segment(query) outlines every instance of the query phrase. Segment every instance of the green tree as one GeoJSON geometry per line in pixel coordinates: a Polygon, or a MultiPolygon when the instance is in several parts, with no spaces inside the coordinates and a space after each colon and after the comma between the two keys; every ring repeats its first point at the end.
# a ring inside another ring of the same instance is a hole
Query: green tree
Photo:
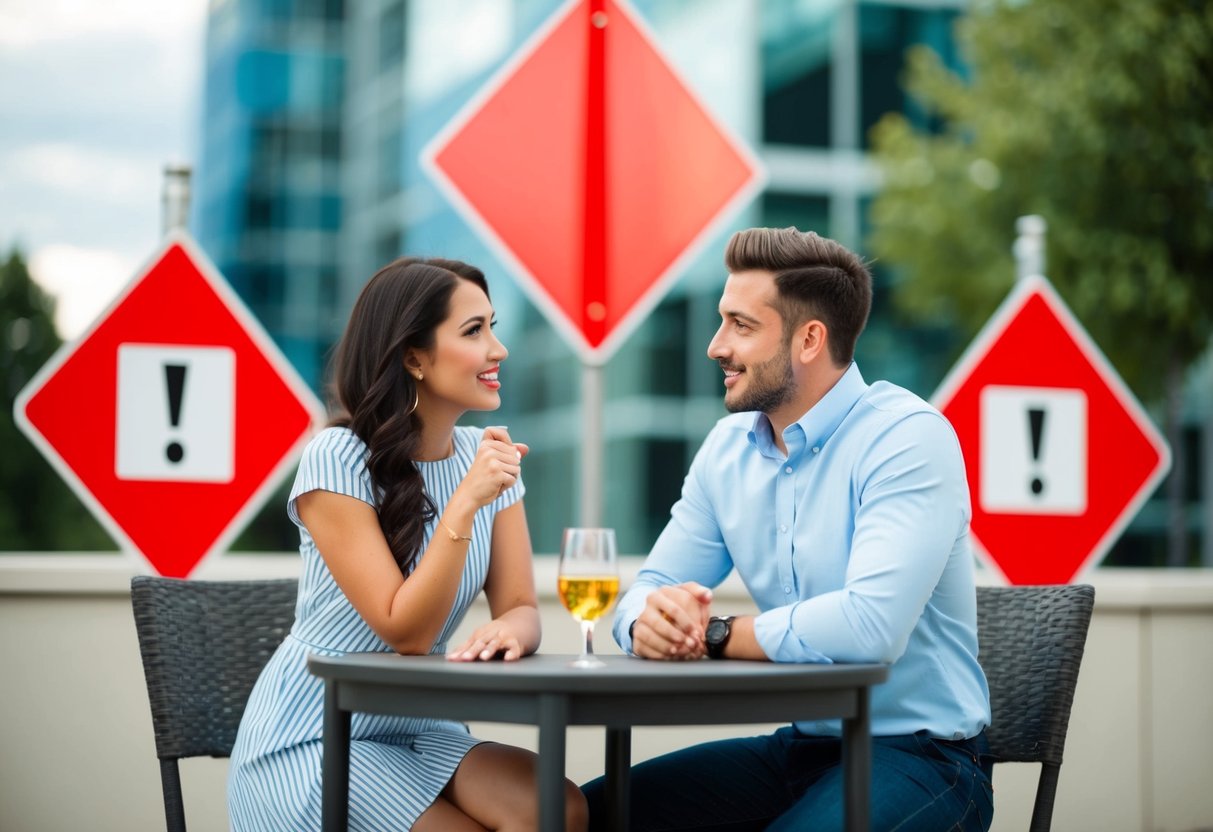
{"type": "Polygon", "coordinates": [[[13,411],[15,397],[62,343],[53,326],[54,299],[42,291],[32,280],[21,255],[15,248],[0,266],[0,383],[3,389],[3,407],[0,411],[0,495],[0,550],[68,550],[89,551],[116,548],[110,538],[31,443],[16,427],[13,411]]]}
{"type": "MultiPolygon", "coordinates": [[[[1011,246],[1017,216],[1038,213],[1048,221],[1046,274],[1136,394],[1148,402],[1163,398],[1169,440],[1179,449],[1179,401],[1185,369],[1208,348],[1213,325],[1213,3],[1191,0],[1005,0],[977,3],[957,23],[957,37],[967,68],[964,75],[951,71],[924,46],[909,53],[905,86],[924,111],[918,123],[896,113],[887,116],[873,128],[872,143],[886,183],[873,204],[870,250],[901,273],[896,295],[899,309],[921,320],[945,321],[970,338],[1010,290],[1014,275],[1011,246]]],[[[1177,454],[1168,489],[1173,515],[1169,562],[1187,560],[1181,521],[1182,455],[1177,454]]]]}

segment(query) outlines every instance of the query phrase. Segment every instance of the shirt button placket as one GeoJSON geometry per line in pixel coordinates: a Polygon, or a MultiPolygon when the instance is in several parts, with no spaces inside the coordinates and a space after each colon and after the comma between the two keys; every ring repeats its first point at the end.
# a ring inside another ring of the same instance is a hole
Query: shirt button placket
{"type": "Polygon", "coordinates": [[[795,488],[794,479],[790,476],[793,472],[793,465],[784,465],[784,476],[777,481],[777,495],[776,516],[778,525],[777,546],[779,579],[784,591],[785,598],[790,595],[792,582],[792,558],[793,542],[790,526],[795,513],[795,488]]]}

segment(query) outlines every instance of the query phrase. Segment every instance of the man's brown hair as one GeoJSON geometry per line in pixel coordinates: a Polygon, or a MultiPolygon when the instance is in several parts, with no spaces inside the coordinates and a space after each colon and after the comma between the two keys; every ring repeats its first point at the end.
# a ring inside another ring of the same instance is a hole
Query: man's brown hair
{"type": "Polygon", "coordinates": [[[785,340],[799,327],[809,320],[819,320],[826,325],[831,359],[837,367],[844,367],[853,360],[856,341],[866,325],[872,302],[872,277],[863,259],[835,241],[791,227],[781,229],[753,228],[734,233],[726,248],[725,263],[729,273],[752,270],[763,270],[773,273],[777,289],[775,307],[781,316],[785,340]]]}

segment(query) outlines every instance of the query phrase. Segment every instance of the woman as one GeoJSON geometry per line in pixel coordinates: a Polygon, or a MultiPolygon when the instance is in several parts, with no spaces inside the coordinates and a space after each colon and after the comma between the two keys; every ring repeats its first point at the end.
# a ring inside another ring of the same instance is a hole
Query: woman
{"type": "MultiPolygon", "coordinates": [[[[334,359],[334,387],[342,414],[306,447],[288,504],[288,513],[300,529],[303,563],[295,625],[254,686],[233,751],[228,787],[230,819],[235,830],[314,830],[320,826],[323,687],[305,668],[308,654],[395,650],[402,654],[440,654],[481,588],[486,592],[492,619],[446,655],[454,661],[515,660],[538,649],[540,630],[519,467],[528,446],[513,443],[505,428],[456,427],[456,422],[467,410],[494,410],[500,406],[498,369],[508,352],[492,333],[493,311],[482,272],[459,261],[402,258],[373,276],[357,301],[334,359]]],[[[476,740],[462,724],[446,721],[355,714],[351,730],[349,826],[358,830],[524,830],[536,828],[535,755],[525,750],[476,740]]],[[[584,799],[574,784],[566,782],[567,827],[580,831],[586,824],[584,799]]]]}

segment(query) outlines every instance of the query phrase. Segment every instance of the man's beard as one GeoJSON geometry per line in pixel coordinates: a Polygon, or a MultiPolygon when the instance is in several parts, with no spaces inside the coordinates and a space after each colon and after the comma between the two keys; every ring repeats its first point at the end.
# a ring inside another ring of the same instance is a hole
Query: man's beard
{"type": "MultiPolygon", "coordinates": [[[[783,350],[767,361],[749,368],[743,373],[748,377],[746,390],[742,394],[730,401],[727,394],[725,400],[726,409],[731,412],[761,411],[765,413],[773,412],[794,397],[796,391],[789,350],[783,350]]],[[[722,363],[722,368],[728,366],[722,363]]]]}

